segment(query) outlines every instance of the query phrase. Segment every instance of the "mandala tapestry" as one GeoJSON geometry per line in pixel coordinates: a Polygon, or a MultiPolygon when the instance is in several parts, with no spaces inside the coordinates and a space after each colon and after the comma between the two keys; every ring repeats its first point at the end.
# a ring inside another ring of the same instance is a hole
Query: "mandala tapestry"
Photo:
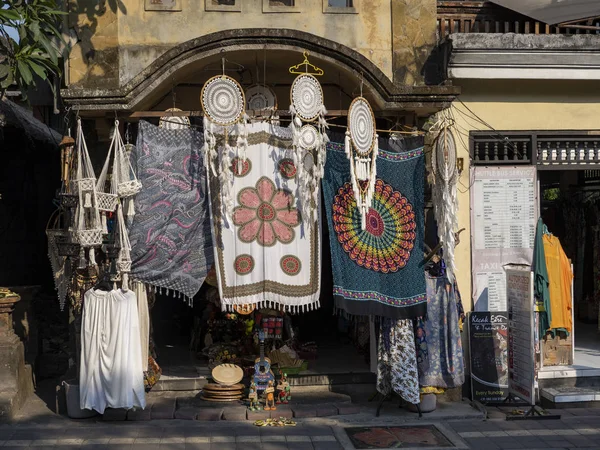
{"type": "MultiPolygon", "coordinates": [[[[222,216],[220,204],[222,186],[218,176],[209,175],[210,183],[214,248],[220,296],[223,309],[231,310],[233,305],[254,304],[260,307],[282,305],[287,311],[296,312],[311,310],[319,306],[321,261],[320,244],[320,216],[310,228],[303,222],[298,200],[299,190],[296,178],[297,168],[294,163],[291,130],[263,123],[248,125],[248,147],[246,151],[246,161],[241,161],[232,154],[234,208],[230,219],[222,216]]],[[[224,135],[217,137],[218,152],[225,151],[224,135]]],[[[227,137],[234,143],[238,136],[232,134],[227,137]]]]}
{"type": "MultiPolygon", "coordinates": [[[[377,175],[372,204],[366,215],[365,230],[361,225],[361,216],[350,181],[350,171],[343,144],[333,143],[328,144],[328,155],[323,186],[332,258],[335,303],[337,309],[352,315],[373,315],[398,319],[407,319],[425,315],[427,305],[424,272],[419,264],[423,257],[422,249],[424,216],[423,184],[424,176],[424,159],[421,140],[417,140],[420,145],[408,150],[390,145],[391,150],[380,149],[377,161],[377,175]]],[[[405,141],[405,147],[411,144],[405,141]]]]}
{"type": "Polygon", "coordinates": [[[143,188],[135,198],[136,214],[129,232],[132,265],[131,277],[155,287],[173,291],[190,299],[198,292],[213,262],[213,257],[205,171],[200,150],[203,144],[202,133],[191,129],[171,130],[157,127],[145,121],[140,121],[136,150],[131,159],[136,162],[138,179],[142,182],[143,188]]]}

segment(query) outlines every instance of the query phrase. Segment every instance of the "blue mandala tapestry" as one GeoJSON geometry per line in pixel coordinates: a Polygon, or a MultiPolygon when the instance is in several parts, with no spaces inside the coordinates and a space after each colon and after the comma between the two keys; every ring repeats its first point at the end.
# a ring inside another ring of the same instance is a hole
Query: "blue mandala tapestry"
{"type": "Polygon", "coordinates": [[[343,143],[328,143],[328,153],[323,182],[323,191],[328,223],[332,262],[335,305],[337,309],[352,315],[373,315],[398,319],[406,319],[426,315],[427,302],[424,269],[420,265],[423,258],[424,220],[424,159],[422,138],[410,138],[399,143],[381,143],[377,163],[377,177],[373,203],[367,215],[365,231],[361,229],[361,220],[353,193],[350,176],[350,164],[346,157],[343,143]]]}

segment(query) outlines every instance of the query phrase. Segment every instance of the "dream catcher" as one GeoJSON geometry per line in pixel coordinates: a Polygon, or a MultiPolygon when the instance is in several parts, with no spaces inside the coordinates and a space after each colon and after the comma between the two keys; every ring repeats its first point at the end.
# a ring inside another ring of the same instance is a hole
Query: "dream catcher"
{"type": "Polygon", "coordinates": [[[77,119],[77,132],[76,141],[77,145],[76,156],[76,173],[75,177],[72,181],[73,185],[73,190],[78,194],[78,203],[75,214],[74,221],[75,236],[77,241],[80,245],[80,261],[79,268],[85,268],[87,265],[85,258],[85,249],[89,247],[89,261],[91,265],[96,265],[94,247],[98,247],[102,245],[102,231],[99,206],[98,202],[96,186],[96,179],[91,161],[83,133],[81,123],[81,119],[77,119]]]}
{"type": "MultiPolygon", "coordinates": [[[[189,129],[190,125],[190,121],[188,117],[184,116],[172,115],[167,115],[160,118],[159,123],[159,127],[168,130],[174,130],[189,129]]],[[[182,110],[178,108],[168,108],[165,112],[179,112],[182,110]]]]}
{"type": "Polygon", "coordinates": [[[253,85],[245,91],[246,105],[246,110],[251,111],[267,111],[271,112],[271,119],[270,123],[275,126],[279,126],[279,118],[275,113],[277,110],[277,98],[275,92],[269,87],[265,85],[253,85]]]}
{"type": "Polygon", "coordinates": [[[363,97],[356,97],[348,109],[348,126],[345,139],[345,150],[350,163],[351,181],[354,195],[361,218],[361,229],[366,230],[366,217],[372,203],[377,173],[376,168],[376,162],[378,154],[378,138],[376,131],[374,114],[367,100],[363,97]]]}
{"type": "Polygon", "coordinates": [[[444,258],[446,265],[447,277],[450,282],[454,282],[455,264],[454,256],[455,240],[455,233],[458,227],[458,203],[456,185],[458,180],[457,155],[455,139],[450,128],[450,124],[445,120],[433,127],[437,132],[432,151],[432,169],[433,179],[432,194],[435,218],[438,225],[438,237],[442,244],[444,258]]]}
{"type": "Polygon", "coordinates": [[[223,195],[222,199],[225,215],[230,217],[234,206],[234,201],[232,189],[233,182],[232,163],[233,157],[238,158],[237,170],[241,172],[246,161],[246,151],[248,144],[246,127],[248,118],[245,112],[245,98],[244,93],[240,85],[235,79],[223,74],[211,78],[204,84],[201,94],[201,102],[204,114],[205,162],[213,176],[219,179],[223,195]],[[224,135],[224,145],[222,153],[217,152],[217,133],[224,135]],[[230,126],[237,137],[235,148],[231,148],[229,136],[230,126]]]}
{"type": "Polygon", "coordinates": [[[299,206],[305,225],[309,228],[316,218],[316,210],[319,203],[319,183],[323,176],[326,158],[326,144],[329,140],[326,133],[328,127],[325,117],[327,113],[324,103],[324,97],[321,85],[314,75],[322,75],[324,71],[308,62],[307,53],[303,53],[306,59],[301,63],[290,68],[290,73],[300,73],[291,86],[291,101],[290,112],[292,116],[291,128],[293,136],[294,162],[297,168],[297,177],[301,204],[299,206]],[[304,65],[306,72],[298,72],[299,67],[304,65]],[[314,69],[313,74],[308,73],[309,66],[314,69]]]}

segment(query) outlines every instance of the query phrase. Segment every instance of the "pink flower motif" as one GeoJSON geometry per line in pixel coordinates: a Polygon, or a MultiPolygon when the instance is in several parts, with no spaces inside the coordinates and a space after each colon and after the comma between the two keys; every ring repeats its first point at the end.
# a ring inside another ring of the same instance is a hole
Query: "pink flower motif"
{"type": "Polygon", "coordinates": [[[299,214],[297,208],[293,207],[294,197],[290,192],[282,189],[277,189],[273,181],[266,177],[261,177],[254,187],[247,187],[241,190],[238,195],[238,201],[240,205],[235,208],[233,214],[233,223],[239,227],[238,236],[242,242],[250,243],[256,239],[261,246],[273,246],[278,240],[285,244],[291,243],[295,237],[295,232],[293,228],[299,225],[299,214]]]}

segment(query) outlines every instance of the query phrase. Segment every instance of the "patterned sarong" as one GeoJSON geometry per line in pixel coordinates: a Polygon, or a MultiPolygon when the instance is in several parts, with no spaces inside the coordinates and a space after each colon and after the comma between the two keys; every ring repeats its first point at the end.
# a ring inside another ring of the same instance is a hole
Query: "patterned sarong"
{"type": "Polygon", "coordinates": [[[190,299],[199,291],[213,260],[206,178],[201,151],[203,140],[202,133],[191,129],[171,130],[157,127],[145,121],[140,121],[135,153],[131,159],[136,162],[138,179],[142,182],[143,188],[135,198],[136,213],[129,234],[131,244],[132,278],[158,288],[175,291],[190,299]]]}
{"type": "MultiPolygon", "coordinates": [[[[223,196],[218,178],[210,176],[214,245],[219,289],[223,310],[229,310],[233,305],[254,304],[260,307],[282,305],[287,311],[296,312],[307,311],[319,306],[321,267],[321,249],[320,218],[309,228],[302,222],[299,214],[297,184],[295,179],[296,167],[293,160],[290,130],[265,123],[248,125],[248,146],[245,163],[236,157],[232,158],[234,206],[232,217],[223,218],[221,200],[223,196]]],[[[223,151],[224,139],[222,135],[217,140],[219,152],[223,151]]],[[[229,136],[231,146],[235,145],[237,136],[229,136]]]]}
{"type": "Polygon", "coordinates": [[[373,315],[398,319],[407,319],[425,315],[427,305],[424,272],[420,264],[423,258],[424,200],[424,159],[421,138],[406,139],[400,144],[390,143],[390,150],[380,149],[377,164],[377,178],[373,204],[367,215],[366,230],[361,230],[361,218],[354,198],[349,171],[350,165],[346,157],[343,144],[333,143],[328,144],[328,156],[323,183],[332,259],[335,304],[337,309],[352,315],[373,315]]]}

